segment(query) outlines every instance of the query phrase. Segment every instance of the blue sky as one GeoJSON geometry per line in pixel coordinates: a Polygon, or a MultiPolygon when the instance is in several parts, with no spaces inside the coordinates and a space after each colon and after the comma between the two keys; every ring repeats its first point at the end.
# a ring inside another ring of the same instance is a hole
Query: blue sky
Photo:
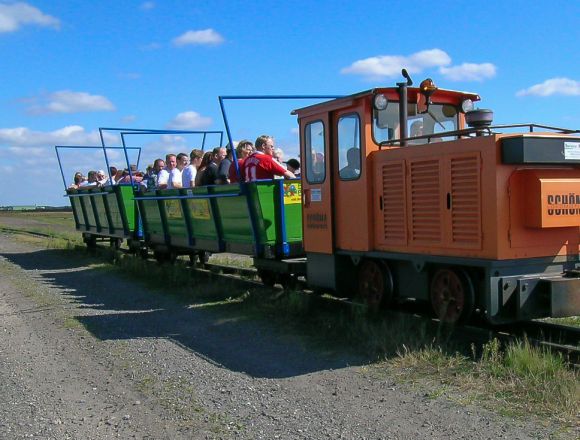
{"type": "MultiPolygon", "coordinates": [[[[264,1],[122,1],[46,0],[12,1],[0,0],[0,193],[0,205],[23,204],[64,204],[63,187],[54,152],[54,145],[98,145],[98,127],[165,128],[223,130],[217,95],[276,94],[346,95],[377,86],[390,86],[400,80],[400,68],[407,67],[416,83],[431,76],[439,87],[477,92],[482,98],[481,107],[494,109],[496,123],[534,122],[580,129],[580,57],[577,52],[580,39],[580,1],[534,1],[442,2],[363,1],[355,2],[317,1],[270,2],[264,1]]],[[[297,155],[296,121],[288,113],[307,102],[261,102],[234,102],[228,107],[234,140],[272,133],[288,158],[297,155]]],[[[143,147],[143,165],[170,150],[187,152],[199,142],[198,136],[157,138],[132,135],[130,145],[143,147]]],[[[65,151],[67,179],[79,167],[83,172],[104,166],[101,152],[65,151]]],[[[113,165],[124,166],[123,161],[111,151],[113,165]]],[[[119,144],[116,138],[110,137],[107,145],[119,144]]],[[[208,147],[217,145],[217,139],[210,139],[208,147]]]]}

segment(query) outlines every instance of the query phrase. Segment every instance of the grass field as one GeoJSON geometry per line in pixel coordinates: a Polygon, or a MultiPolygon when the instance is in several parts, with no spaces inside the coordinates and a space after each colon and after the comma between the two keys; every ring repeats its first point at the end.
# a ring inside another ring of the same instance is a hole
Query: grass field
{"type": "MultiPolygon", "coordinates": [[[[149,288],[174,291],[177,298],[191,307],[214,307],[225,303],[229,306],[220,309],[224,319],[243,319],[264,320],[279,326],[285,331],[304,339],[304,343],[317,350],[353,350],[375,360],[368,368],[369,374],[394,376],[413,387],[417,387],[434,399],[442,396],[463,403],[476,403],[508,416],[525,418],[533,415],[548,424],[560,425],[564,433],[580,428],[580,375],[566,366],[562,358],[524,343],[501,348],[496,339],[481,347],[466,347],[457,342],[456,333],[433,327],[429,320],[388,313],[373,316],[361,307],[345,307],[343,303],[297,292],[286,292],[259,287],[252,288],[235,281],[192,271],[183,262],[162,266],[104,248],[95,257],[110,263],[105,269],[138,279],[149,288]]],[[[85,252],[70,245],[68,239],[81,236],[74,229],[71,213],[0,213],[0,231],[12,234],[19,239],[34,240],[49,247],[69,248],[73,252],[85,252]],[[18,233],[27,231],[46,233],[48,237],[31,237],[18,233]]],[[[578,322],[578,318],[570,318],[570,323],[578,322]]]]}

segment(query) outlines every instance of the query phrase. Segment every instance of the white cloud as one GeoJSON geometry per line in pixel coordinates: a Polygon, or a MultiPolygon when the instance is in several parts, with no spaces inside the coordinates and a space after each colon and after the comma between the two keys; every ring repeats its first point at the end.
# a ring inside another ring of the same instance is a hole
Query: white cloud
{"type": "Polygon", "coordinates": [[[84,92],[76,92],[68,90],[64,90],[51,93],[47,97],[32,98],[33,104],[29,107],[28,112],[35,114],[58,113],[75,113],[86,112],[109,111],[115,111],[115,106],[106,97],[99,95],[94,95],[84,92]],[[35,104],[40,100],[41,104],[35,104]]]}
{"type": "Polygon", "coordinates": [[[187,111],[185,112],[179,113],[176,117],[167,124],[168,128],[180,130],[188,130],[203,129],[209,127],[212,123],[212,119],[208,117],[203,117],[198,113],[194,111],[187,111]]]}
{"type": "Polygon", "coordinates": [[[10,146],[6,150],[15,155],[41,156],[46,154],[46,146],[63,145],[100,145],[100,139],[98,131],[86,132],[82,126],[73,125],[64,127],[53,131],[35,131],[25,127],[6,128],[0,129],[0,145],[10,146]]]}
{"type": "Polygon", "coordinates": [[[141,4],[140,7],[141,10],[150,10],[155,8],[155,3],[152,1],[146,1],[141,4]]]}
{"type": "MultiPolygon", "coordinates": [[[[58,168],[54,145],[72,146],[89,145],[97,148],[86,150],[75,149],[59,150],[66,174],[75,170],[84,170],[89,168],[104,168],[105,162],[98,131],[87,132],[82,126],[68,126],[52,131],[35,131],[26,127],[4,128],[0,129],[0,158],[5,167],[17,169],[21,169],[23,164],[29,170],[38,169],[50,172],[55,171],[58,175],[58,168]]],[[[112,134],[104,132],[105,142],[109,145],[116,140],[112,134]]],[[[118,151],[108,149],[108,156],[112,158],[119,156],[118,151]]],[[[124,157],[119,161],[124,162],[124,157]]]]}
{"type": "Polygon", "coordinates": [[[164,157],[167,153],[177,154],[180,152],[184,152],[188,153],[192,148],[184,137],[179,135],[168,134],[164,134],[148,142],[144,146],[147,151],[154,151],[157,157],[164,157]]]}
{"type": "Polygon", "coordinates": [[[132,123],[136,121],[137,117],[134,115],[127,115],[121,118],[121,122],[126,123],[132,123]]]}
{"type": "Polygon", "coordinates": [[[222,43],[225,41],[223,37],[211,28],[209,29],[194,31],[191,30],[186,32],[180,36],[173,39],[172,42],[173,46],[182,47],[188,45],[217,45],[222,43]]]}
{"type": "Polygon", "coordinates": [[[18,2],[14,3],[0,3],[0,33],[13,32],[19,30],[21,26],[28,25],[36,25],[44,27],[48,27],[56,29],[60,29],[60,20],[44,13],[35,7],[23,2],[18,2]]]}
{"type": "Polygon", "coordinates": [[[447,67],[443,66],[439,68],[440,73],[447,79],[454,81],[482,81],[485,79],[493,78],[496,74],[496,66],[491,63],[484,63],[480,64],[470,63],[464,63],[460,65],[447,67]]]}
{"type": "Polygon", "coordinates": [[[346,74],[350,74],[361,75],[370,79],[396,78],[400,76],[402,68],[406,68],[410,74],[419,73],[428,68],[445,66],[451,64],[451,58],[447,53],[439,49],[430,49],[417,52],[408,56],[392,55],[384,55],[372,57],[356,61],[348,67],[341,69],[341,73],[346,74]]]}
{"type": "Polygon", "coordinates": [[[554,95],[575,96],[580,96],[580,81],[576,81],[568,78],[553,78],[545,81],[543,83],[534,85],[526,89],[521,90],[516,93],[517,96],[538,96],[545,97],[554,95]]]}

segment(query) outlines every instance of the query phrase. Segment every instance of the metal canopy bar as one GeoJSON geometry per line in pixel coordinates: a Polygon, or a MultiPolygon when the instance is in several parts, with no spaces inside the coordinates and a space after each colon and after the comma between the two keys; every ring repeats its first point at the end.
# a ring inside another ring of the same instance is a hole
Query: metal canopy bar
{"type": "MultiPolygon", "coordinates": [[[[410,145],[402,145],[408,141],[426,139],[429,145],[432,138],[443,138],[451,136],[466,137],[474,135],[479,135],[483,133],[490,135],[499,133],[491,130],[499,129],[514,128],[528,127],[530,133],[534,133],[534,128],[537,128],[551,130],[557,133],[570,134],[580,133],[580,130],[575,130],[558,127],[529,123],[522,123],[518,124],[493,125],[482,127],[471,127],[459,130],[447,131],[412,137],[393,139],[380,142],[379,147],[390,146],[398,144],[408,147],[410,145]]],[[[424,145],[426,144],[419,144],[416,146],[424,145]]]]}
{"type": "MultiPolygon", "coordinates": [[[[106,151],[106,146],[103,133],[107,131],[114,132],[120,132],[122,144],[124,149],[125,145],[123,134],[204,134],[204,143],[206,134],[220,134],[220,146],[223,142],[223,131],[204,131],[182,130],[156,129],[144,129],[120,127],[99,127],[99,134],[101,143],[105,156],[106,165],[109,170],[110,168],[108,157],[106,151]]],[[[133,183],[127,151],[125,150],[125,157],[127,164],[127,169],[129,170],[131,183],[133,183]]],[[[140,152],[139,157],[140,159],[140,152]]]]}
{"type": "Polygon", "coordinates": [[[224,101],[229,100],[282,100],[315,99],[335,99],[343,97],[343,95],[224,95],[218,97],[219,102],[229,144],[231,148],[233,157],[233,161],[239,181],[240,179],[240,172],[237,160],[236,150],[233,147],[233,141],[229,124],[226,113],[224,101]]]}
{"type": "MultiPolygon", "coordinates": [[[[126,150],[125,135],[132,135],[163,134],[202,134],[202,152],[205,147],[205,143],[207,134],[220,134],[220,146],[223,141],[223,131],[216,131],[194,130],[179,131],[175,130],[149,130],[147,131],[139,129],[139,131],[122,131],[119,133],[121,138],[123,148],[125,149],[125,156],[129,172],[130,181],[133,186],[133,177],[128,157],[126,150]]],[[[139,158],[138,160],[137,167],[139,163],[139,158]]],[[[139,156],[140,158],[140,151],[139,156]]]]}
{"type": "MultiPolygon", "coordinates": [[[[264,100],[317,99],[335,99],[343,96],[331,95],[244,95],[224,95],[218,97],[225,128],[233,158],[233,162],[239,182],[241,182],[241,177],[235,148],[233,148],[233,141],[224,103],[227,100],[264,100]]],[[[260,246],[258,230],[258,219],[256,219],[250,204],[249,196],[247,199],[248,209],[250,216],[250,220],[255,243],[257,247],[260,246]]]]}
{"type": "MultiPolygon", "coordinates": [[[[64,149],[102,149],[102,146],[97,146],[75,145],[56,145],[55,149],[59,166],[61,173],[65,190],[68,188],[62,165],[61,156],[60,158],[59,150],[64,149]]],[[[139,154],[140,156],[141,147],[129,147],[129,149],[134,150],[139,150],[139,154]]],[[[112,149],[123,149],[123,147],[106,147],[112,149]]],[[[110,168],[107,168],[107,174],[111,173],[110,172],[110,168]]]]}

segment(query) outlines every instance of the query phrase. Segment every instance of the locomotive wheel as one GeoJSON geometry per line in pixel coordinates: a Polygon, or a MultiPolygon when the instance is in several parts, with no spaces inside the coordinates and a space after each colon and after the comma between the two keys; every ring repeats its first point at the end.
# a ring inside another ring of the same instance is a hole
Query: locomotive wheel
{"type": "Polygon", "coordinates": [[[437,318],[446,323],[457,324],[463,323],[469,320],[474,308],[475,295],[473,285],[467,273],[461,269],[444,268],[436,271],[431,280],[430,296],[431,304],[437,318]]]}
{"type": "Polygon", "coordinates": [[[378,261],[372,260],[365,260],[360,266],[358,274],[358,296],[370,309],[377,309],[390,303],[393,293],[393,282],[391,272],[387,266],[378,261]]]}

